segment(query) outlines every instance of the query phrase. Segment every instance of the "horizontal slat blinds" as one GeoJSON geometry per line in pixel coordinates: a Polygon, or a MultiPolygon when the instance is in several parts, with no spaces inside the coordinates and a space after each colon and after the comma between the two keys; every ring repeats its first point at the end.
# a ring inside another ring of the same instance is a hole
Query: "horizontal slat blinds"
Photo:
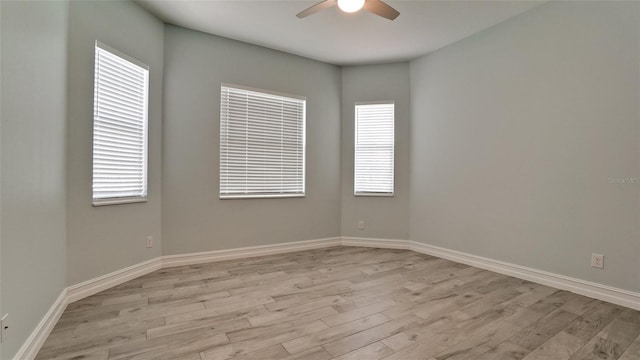
{"type": "Polygon", "coordinates": [[[96,41],[95,52],[93,143],[93,201],[95,205],[125,202],[147,199],[147,115],[148,93],[148,68],[138,65],[114,53],[115,51],[96,41]]]}
{"type": "Polygon", "coordinates": [[[221,90],[220,139],[220,198],[275,197],[303,196],[305,192],[305,111],[306,101],[302,98],[295,98],[232,86],[222,85],[221,90]]]}
{"type": "Polygon", "coordinates": [[[392,195],[394,191],[394,103],[377,103],[375,104],[356,104],[355,109],[355,153],[354,176],[354,191],[356,195],[392,195]]]}

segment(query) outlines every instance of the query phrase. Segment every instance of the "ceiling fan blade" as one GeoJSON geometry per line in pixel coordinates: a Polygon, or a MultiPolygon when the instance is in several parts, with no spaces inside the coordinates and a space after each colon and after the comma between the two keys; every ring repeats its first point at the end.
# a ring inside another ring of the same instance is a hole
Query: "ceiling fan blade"
{"type": "Polygon", "coordinates": [[[318,3],[304,10],[296,15],[299,18],[303,18],[307,16],[311,15],[320,11],[334,6],[337,5],[337,0],[325,0],[323,1],[318,3]]]}
{"type": "Polygon", "coordinates": [[[400,13],[392,7],[380,0],[366,0],[364,6],[365,9],[375,14],[388,19],[393,20],[398,17],[400,13]]]}

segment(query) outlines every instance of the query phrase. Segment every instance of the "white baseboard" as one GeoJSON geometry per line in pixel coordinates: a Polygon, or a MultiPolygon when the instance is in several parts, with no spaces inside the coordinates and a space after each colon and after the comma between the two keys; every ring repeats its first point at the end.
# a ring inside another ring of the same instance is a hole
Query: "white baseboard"
{"type": "Polygon", "coordinates": [[[276,254],[341,245],[341,237],[322,239],[231,249],[179,255],[163,256],[148,260],[68,287],[64,290],[14,357],[14,360],[33,360],[56,324],[68,304],[82,299],[123,283],[163,268],[226,260],[276,254]]]}
{"type": "Polygon", "coordinates": [[[164,256],[141,263],[71,286],[67,290],[68,304],[159,269],[163,268],[243,258],[276,254],[342,245],[347,246],[357,246],[383,248],[406,249],[515,277],[594,298],[635,309],[640,310],[640,293],[630,291],[549,272],[479,256],[408,240],[383,239],[352,237],[336,237],[320,239],[276,244],[175,255],[164,256]]]}
{"type": "Polygon", "coordinates": [[[23,344],[14,357],[14,360],[33,360],[36,356],[42,346],[66,308],[67,304],[67,288],[63,289],[63,290],[34,330],[23,344]]]}
{"type": "Polygon", "coordinates": [[[328,238],[268,245],[228,249],[196,253],[162,256],[162,266],[163,268],[227,260],[286,253],[290,252],[321,248],[341,245],[341,237],[328,238]]]}
{"type": "Polygon", "coordinates": [[[386,239],[365,238],[355,237],[342,237],[342,242],[340,243],[344,246],[349,246],[370,247],[379,248],[402,249],[410,250],[409,244],[410,242],[406,240],[386,239]]]}
{"type": "Polygon", "coordinates": [[[328,238],[276,244],[230,249],[175,255],[163,256],[152,259],[71,286],[67,287],[67,302],[71,303],[131,280],[163,268],[243,258],[276,254],[341,245],[341,237],[328,238]]]}
{"type": "Polygon", "coordinates": [[[545,271],[501,261],[429,245],[422,243],[411,241],[410,249],[422,253],[442,258],[514,277],[582,295],[638,310],[640,310],[640,293],[630,291],[588,281],[545,271]]]}
{"type": "Polygon", "coordinates": [[[68,303],[74,302],[125,282],[152,272],[162,268],[162,259],[158,257],[125,268],[68,287],[67,290],[67,299],[68,303]]]}
{"type": "Polygon", "coordinates": [[[483,269],[533,282],[597,299],[638,310],[640,310],[640,293],[617,288],[532,268],[457,251],[408,240],[395,240],[349,237],[351,238],[343,238],[343,246],[363,246],[402,249],[406,249],[483,269]]]}
{"type": "Polygon", "coordinates": [[[322,239],[231,249],[158,257],[69,287],[63,290],[58,298],[15,356],[13,360],[33,360],[68,304],[79,300],[125,282],[163,268],[235,259],[277,254],[342,245],[410,250],[530,281],[638,310],[640,310],[640,293],[625,290],[527,267],[408,240],[379,239],[352,237],[337,237],[322,239]]]}

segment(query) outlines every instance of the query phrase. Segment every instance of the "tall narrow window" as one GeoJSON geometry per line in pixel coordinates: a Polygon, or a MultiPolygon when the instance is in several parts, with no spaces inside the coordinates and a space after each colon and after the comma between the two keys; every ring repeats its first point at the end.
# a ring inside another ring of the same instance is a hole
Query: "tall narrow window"
{"type": "Polygon", "coordinates": [[[148,97],[148,67],[143,64],[96,41],[95,48],[93,142],[93,205],[102,205],[146,201],[147,193],[147,151],[148,97]]]}
{"type": "Polygon", "coordinates": [[[355,107],[355,153],[354,176],[354,194],[364,196],[392,196],[394,192],[394,102],[385,102],[383,103],[358,103],[355,107]]]}
{"type": "Polygon", "coordinates": [[[221,84],[220,138],[220,198],[300,197],[305,195],[305,113],[306,101],[304,97],[278,94],[268,91],[246,88],[233,85],[221,84]]]}

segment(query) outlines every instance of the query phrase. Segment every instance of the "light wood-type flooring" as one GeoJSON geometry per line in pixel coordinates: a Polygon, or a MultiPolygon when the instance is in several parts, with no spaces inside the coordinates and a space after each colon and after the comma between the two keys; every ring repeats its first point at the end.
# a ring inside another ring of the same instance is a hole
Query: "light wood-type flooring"
{"type": "Polygon", "coordinates": [[[77,359],[266,360],[270,359],[345,360],[460,360],[464,359],[489,360],[515,359],[538,360],[640,359],[640,312],[529,282],[410,251],[353,247],[333,247],[292,253],[164,269],[149,274],[69,305],[36,359],[77,359]]]}

